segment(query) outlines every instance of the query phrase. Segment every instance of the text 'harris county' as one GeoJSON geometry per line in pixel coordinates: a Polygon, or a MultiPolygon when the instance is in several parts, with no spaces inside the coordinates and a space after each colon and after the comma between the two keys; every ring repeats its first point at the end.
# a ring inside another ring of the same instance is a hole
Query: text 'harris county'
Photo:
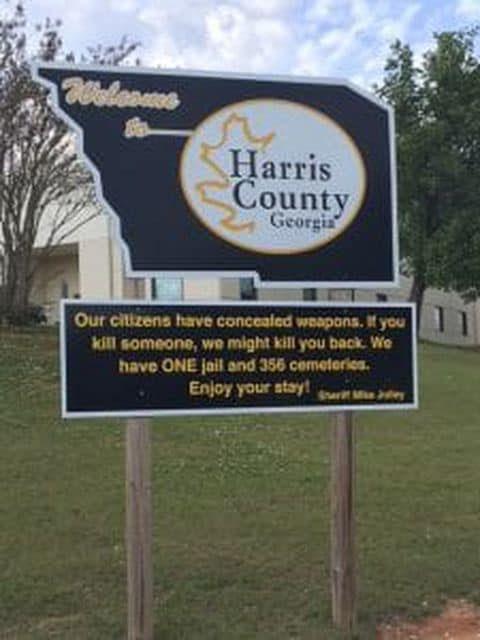
{"type": "Polygon", "coordinates": [[[260,209],[270,214],[270,222],[273,227],[280,228],[286,226],[309,227],[314,232],[319,231],[323,228],[335,228],[336,222],[344,213],[351,194],[334,192],[326,188],[311,190],[298,190],[298,184],[305,183],[325,184],[332,179],[332,168],[329,162],[318,162],[314,153],[310,153],[305,161],[284,161],[262,160],[257,150],[251,149],[244,150],[233,148],[229,149],[230,165],[229,176],[236,180],[232,190],[232,197],[236,205],[246,211],[260,209]],[[288,223],[284,216],[285,213],[302,214],[288,223]],[[279,181],[280,185],[288,183],[297,185],[294,191],[279,187],[279,181]],[[266,183],[272,182],[272,189],[264,189],[266,183]],[[315,214],[314,217],[304,217],[306,212],[315,214]]]}

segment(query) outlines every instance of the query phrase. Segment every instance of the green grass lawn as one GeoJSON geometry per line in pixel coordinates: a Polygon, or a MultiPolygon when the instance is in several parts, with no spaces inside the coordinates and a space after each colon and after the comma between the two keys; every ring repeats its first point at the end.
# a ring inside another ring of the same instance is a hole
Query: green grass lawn
{"type": "MultiPolygon", "coordinates": [[[[337,638],[329,623],[328,541],[329,513],[329,419],[317,414],[156,420],[153,429],[155,601],[155,636],[164,639],[322,639],[337,638]]],[[[115,420],[63,421],[59,418],[57,348],[56,334],[43,330],[0,334],[0,639],[117,639],[125,637],[126,605],[124,530],[124,424],[115,420]]],[[[357,507],[359,574],[359,639],[374,640],[376,623],[396,615],[415,617],[437,610],[449,598],[465,597],[480,603],[480,352],[423,345],[420,350],[420,411],[356,413],[358,462],[357,507]]]]}

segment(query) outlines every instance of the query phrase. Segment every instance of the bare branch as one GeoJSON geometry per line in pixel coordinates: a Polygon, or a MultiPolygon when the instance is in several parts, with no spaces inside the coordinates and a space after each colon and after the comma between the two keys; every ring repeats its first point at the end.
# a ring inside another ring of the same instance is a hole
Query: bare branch
{"type": "MultiPolygon", "coordinates": [[[[8,14],[0,19],[0,317],[20,316],[26,311],[35,264],[33,248],[42,235],[42,244],[47,251],[65,240],[98,214],[99,208],[95,201],[92,177],[76,155],[71,135],[65,124],[56,117],[49,107],[46,90],[32,80],[27,56],[27,19],[24,0],[10,4],[7,0],[1,0],[6,6],[8,14]]],[[[64,52],[61,34],[61,22],[48,18],[36,27],[37,50],[34,57],[41,60],[58,60],[75,61],[73,54],[64,52]]],[[[127,60],[138,48],[138,44],[125,37],[115,46],[100,45],[89,48],[80,60],[99,64],[119,64],[127,60]]]]}

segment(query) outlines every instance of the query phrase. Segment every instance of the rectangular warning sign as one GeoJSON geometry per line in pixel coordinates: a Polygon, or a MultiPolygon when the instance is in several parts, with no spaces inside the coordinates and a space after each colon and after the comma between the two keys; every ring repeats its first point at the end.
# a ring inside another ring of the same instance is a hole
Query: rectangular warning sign
{"type": "Polygon", "coordinates": [[[105,302],[63,301],[61,322],[62,412],[63,417],[126,416],[148,416],[177,414],[344,410],[349,409],[404,409],[417,407],[415,308],[409,304],[309,303],[287,304],[240,303],[196,304],[186,303],[164,304],[145,302],[105,302]]]}

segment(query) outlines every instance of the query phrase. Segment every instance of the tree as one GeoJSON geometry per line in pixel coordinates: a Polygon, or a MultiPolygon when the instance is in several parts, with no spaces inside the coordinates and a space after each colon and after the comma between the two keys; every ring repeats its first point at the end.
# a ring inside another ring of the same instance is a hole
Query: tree
{"type": "MultiPolygon", "coordinates": [[[[35,269],[35,257],[34,246],[42,227],[48,229],[41,250],[46,253],[98,213],[94,197],[93,181],[76,154],[71,135],[67,128],[53,113],[49,106],[46,91],[32,80],[28,59],[32,49],[27,43],[28,26],[23,0],[18,1],[13,7],[5,0],[10,10],[6,18],[0,20],[0,320],[21,323],[28,319],[28,305],[35,269]]],[[[74,55],[64,53],[60,34],[61,22],[48,19],[37,27],[37,42],[34,57],[46,61],[61,59],[74,62],[74,55]]],[[[88,49],[86,55],[81,55],[81,62],[91,62],[97,64],[119,64],[136,49],[137,45],[124,38],[118,45],[106,47],[100,46],[88,49]]]]}
{"type": "Polygon", "coordinates": [[[455,288],[471,298],[479,288],[480,267],[475,247],[480,245],[480,156],[480,65],[474,51],[477,29],[434,34],[435,47],[424,54],[421,63],[417,66],[410,46],[397,41],[392,45],[391,54],[386,64],[384,82],[377,90],[378,94],[394,106],[396,117],[399,190],[399,222],[402,264],[406,273],[412,276],[410,299],[417,303],[419,320],[425,289],[430,286],[446,289],[455,288]]]}

